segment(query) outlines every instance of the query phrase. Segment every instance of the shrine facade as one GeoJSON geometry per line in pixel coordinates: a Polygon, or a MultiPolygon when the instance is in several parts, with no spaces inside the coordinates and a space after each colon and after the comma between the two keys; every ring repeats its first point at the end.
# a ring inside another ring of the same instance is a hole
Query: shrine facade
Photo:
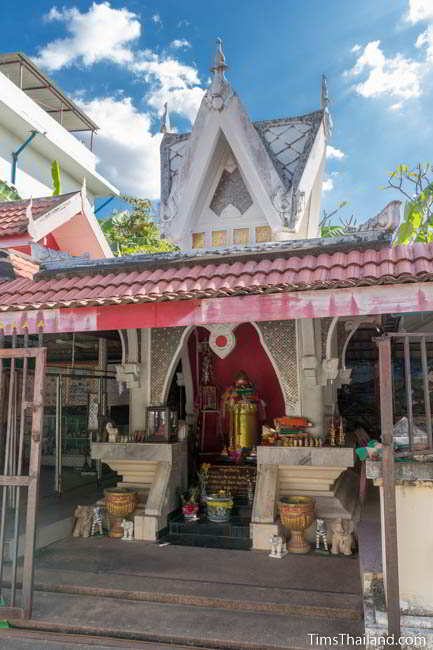
{"type": "MultiPolygon", "coordinates": [[[[66,258],[39,262],[31,278],[18,275],[11,251],[0,263],[0,330],[3,342],[10,344],[12,336],[43,336],[46,341],[61,334],[119,332],[121,362],[116,364],[116,380],[129,394],[129,418],[127,439],[108,442],[103,431],[91,446],[92,457],[107,464],[120,475],[119,486],[137,490],[140,502],[134,516],[136,540],[155,541],[168,532],[181,537],[185,532],[179,520],[179,492],[185,493],[202,465],[209,465],[208,487],[217,494],[220,489],[239,497],[238,514],[246,533],[244,548],[270,550],[273,537],[283,533],[277,504],[292,497],[314,498],[316,516],[329,524],[340,518],[355,528],[359,517],[359,477],[354,471],[354,447],[346,442],[339,417],[336,392],[352,380],[346,359],[349,343],[361,326],[383,333],[388,315],[433,311],[432,244],[391,247],[393,231],[399,220],[399,203],[393,201],[355,233],[327,241],[319,238],[320,196],[327,142],[332,130],[325,79],[322,83],[319,109],[306,115],[252,123],[225,74],[227,64],[219,41],[209,86],[190,134],[171,132],[167,110],[161,122],[161,227],[163,234],[180,248],[177,252],[93,260],[66,258]],[[178,440],[158,440],[158,434],[169,433],[169,411],[175,411],[185,425],[178,440]],[[149,430],[149,413],[167,428],[149,430]]],[[[311,540],[315,533],[310,521],[306,535],[311,540]]]]}

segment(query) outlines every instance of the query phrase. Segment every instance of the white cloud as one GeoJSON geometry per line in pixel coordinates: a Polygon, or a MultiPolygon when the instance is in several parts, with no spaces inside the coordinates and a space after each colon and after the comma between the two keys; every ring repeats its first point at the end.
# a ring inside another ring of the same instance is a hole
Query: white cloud
{"type": "Polygon", "coordinates": [[[140,37],[141,29],[137,15],[124,8],[120,9],[113,9],[108,1],[98,4],[94,2],[86,12],[82,13],[75,7],[58,9],[54,6],[45,17],[47,21],[54,21],[63,22],[70,37],[56,39],[39,50],[39,56],[35,58],[36,64],[49,70],[57,70],[75,63],[81,63],[85,65],[91,65],[103,60],[112,61],[119,64],[127,63],[133,61],[133,53],[131,49],[131,43],[140,37]]]}
{"type": "Polygon", "coordinates": [[[345,153],[339,149],[334,147],[330,145],[327,145],[326,152],[326,158],[331,159],[337,159],[339,160],[345,157],[345,153]]]}
{"type": "Polygon", "coordinates": [[[76,100],[80,107],[100,126],[95,143],[95,151],[100,161],[98,167],[99,171],[108,178],[124,192],[137,196],[152,199],[159,199],[160,191],[159,158],[159,148],[162,137],[161,133],[151,134],[151,115],[144,113],[140,113],[133,104],[131,98],[127,97],[119,99],[111,97],[100,97],[90,101],[76,100]]]}
{"type": "Polygon", "coordinates": [[[394,111],[398,111],[403,107],[403,103],[401,102],[397,102],[399,103],[395,103],[389,106],[389,110],[394,111]]]}
{"type": "Polygon", "coordinates": [[[395,56],[387,58],[380,47],[380,40],[370,42],[366,45],[352,69],[344,73],[348,77],[356,77],[367,72],[367,78],[354,86],[357,93],[367,98],[389,95],[401,100],[421,96],[421,81],[425,71],[425,66],[422,62],[406,58],[398,52],[395,56]]]}
{"type": "Polygon", "coordinates": [[[416,47],[421,48],[426,47],[426,59],[428,63],[433,64],[433,23],[423,32],[419,35],[416,41],[416,47]]]}
{"type": "Polygon", "coordinates": [[[177,39],[173,40],[170,44],[170,47],[175,49],[186,48],[191,48],[191,43],[187,40],[183,38],[184,39],[177,39]]]}
{"type": "MultiPolygon", "coordinates": [[[[159,145],[162,137],[160,133],[154,133],[157,114],[162,114],[164,103],[168,102],[169,110],[193,122],[204,94],[197,69],[166,54],[160,55],[149,49],[137,49],[137,42],[141,32],[140,22],[137,15],[125,9],[113,9],[109,2],[93,3],[87,11],[81,12],[76,7],[52,8],[46,16],[46,20],[63,23],[67,34],[66,38],[58,38],[40,49],[36,63],[50,70],[57,70],[74,65],[90,66],[104,60],[120,65],[123,74],[134,78],[143,88],[143,100],[148,106],[140,111],[129,96],[124,98],[120,90],[115,97],[98,97],[90,99],[85,92],[78,93],[78,102],[82,108],[100,126],[95,147],[99,160],[98,169],[124,192],[155,199],[159,197],[159,145]]],[[[189,47],[187,39],[178,39],[172,42],[172,48],[189,47]]],[[[152,21],[156,24],[162,25],[160,14],[153,14],[152,21]]]]}
{"type": "Polygon", "coordinates": [[[409,0],[409,6],[408,11],[405,17],[406,20],[411,23],[414,24],[420,21],[426,20],[433,19],[433,5],[432,0],[409,0]]]}
{"type": "Polygon", "coordinates": [[[322,183],[322,190],[323,192],[327,192],[333,190],[334,186],[334,182],[333,182],[332,178],[326,178],[322,183]]]}
{"type": "Polygon", "coordinates": [[[357,44],[356,44],[352,47],[351,52],[355,53],[359,52],[362,48],[361,45],[357,44]]]}
{"type": "Polygon", "coordinates": [[[151,87],[146,99],[148,104],[157,111],[161,112],[165,102],[168,102],[169,110],[184,116],[193,123],[205,90],[200,87],[200,81],[197,70],[190,66],[186,65],[171,57],[163,58],[153,53],[145,53],[141,58],[137,60],[129,67],[151,87]]]}

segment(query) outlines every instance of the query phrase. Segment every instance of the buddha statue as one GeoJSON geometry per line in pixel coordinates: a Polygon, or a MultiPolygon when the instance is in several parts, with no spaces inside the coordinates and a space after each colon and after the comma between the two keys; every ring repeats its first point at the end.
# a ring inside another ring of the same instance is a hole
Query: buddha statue
{"type": "Polygon", "coordinates": [[[254,385],[245,372],[241,370],[235,377],[232,385],[225,390],[222,399],[222,428],[230,456],[239,456],[244,452],[251,449],[256,445],[260,424],[264,419],[264,404],[258,394],[254,385]]]}

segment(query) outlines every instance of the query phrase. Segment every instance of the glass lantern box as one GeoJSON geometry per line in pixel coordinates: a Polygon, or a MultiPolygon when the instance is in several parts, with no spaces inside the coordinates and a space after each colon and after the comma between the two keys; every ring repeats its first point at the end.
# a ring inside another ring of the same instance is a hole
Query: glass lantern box
{"type": "Polygon", "coordinates": [[[166,406],[149,406],[147,409],[147,417],[146,436],[145,440],[148,442],[170,442],[177,441],[177,426],[178,414],[176,410],[166,406]]]}

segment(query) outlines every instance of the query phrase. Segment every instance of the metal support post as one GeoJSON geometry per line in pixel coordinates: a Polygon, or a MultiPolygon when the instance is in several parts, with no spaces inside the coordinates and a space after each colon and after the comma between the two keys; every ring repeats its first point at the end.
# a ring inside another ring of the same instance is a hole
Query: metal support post
{"type": "Polygon", "coordinates": [[[391,340],[387,336],[376,339],[379,351],[380,396],[381,425],[383,449],[383,487],[384,521],[385,557],[387,614],[388,618],[388,635],[393,636],[395,641],[394,647],[400,647],[398,640],[400,636],[400,608],[398,555],[395,482],[394,473],[393,428],[393,396],[392,373],[391,340]]]}

